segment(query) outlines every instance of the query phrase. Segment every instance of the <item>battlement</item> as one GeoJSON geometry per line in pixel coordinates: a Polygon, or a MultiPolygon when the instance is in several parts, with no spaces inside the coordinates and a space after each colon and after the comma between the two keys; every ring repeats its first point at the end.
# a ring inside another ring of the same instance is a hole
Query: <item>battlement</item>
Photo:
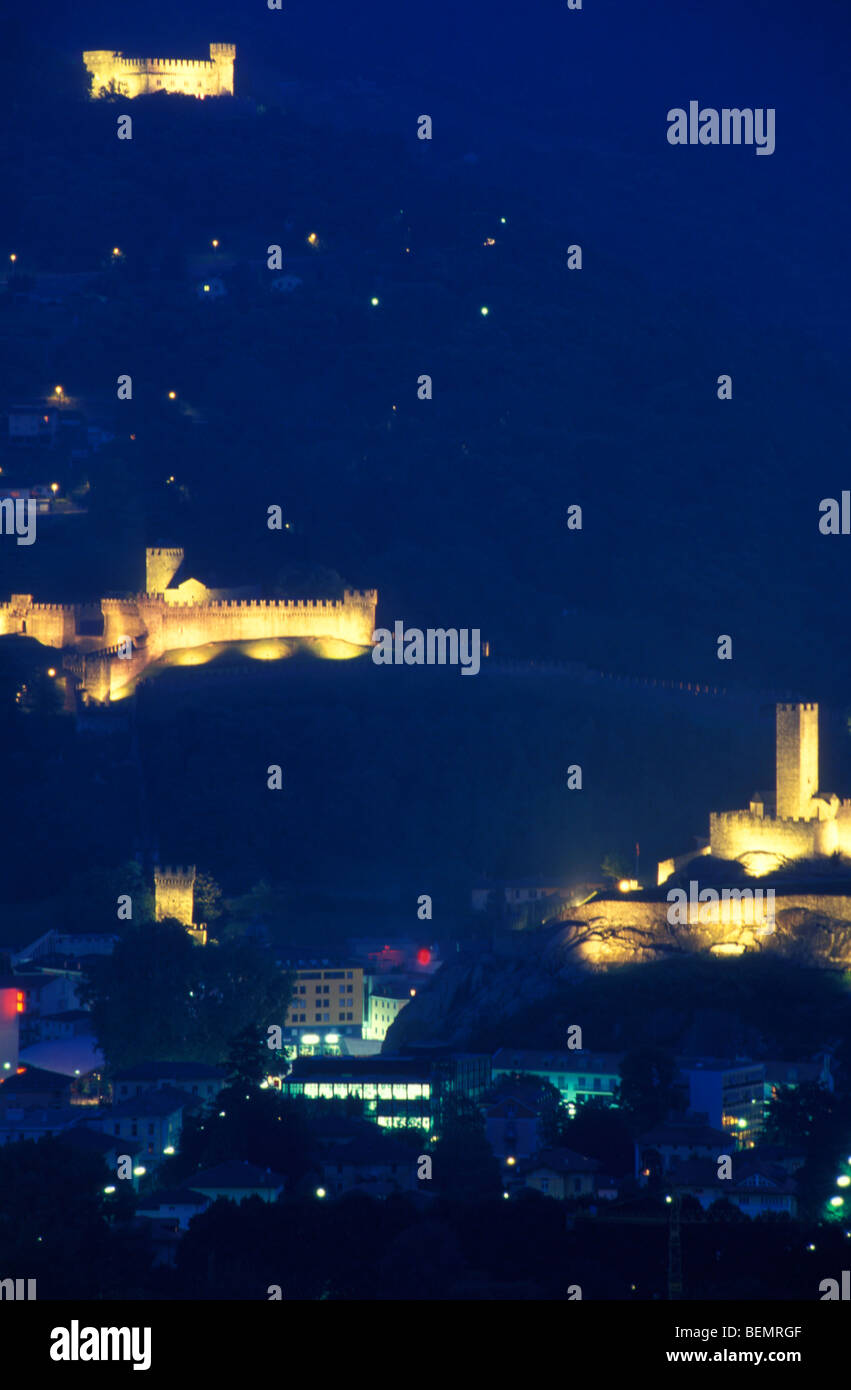
{"type": "Polygon", "coordinates": [[[798,702],[800,703],[778,703],[775,710],[786,713],[791,712],[793,713],[800,710],[813,711],[818,711],[818,703],[798,702]]]}
{"type": "Polygon", "coordinates": [[[199,97],[233,94],[233,71],[236,49],[234,44],[209,44],[210,59],[158,58],[126,58],[122,51],[88,50],[83,53],[83,62],[91,76],[91,95],[96,98],[111,88],[130,98],[148,92],[163,90],[199,97]]]}
{"type": "Polygon", "coordinates": [[[176,866],[165,866],[155,868],[155,880],[165,884],[170,883],[174,884],[188,882],[194,883],[196,875],[196,865],[185,866],[176,866]]]}

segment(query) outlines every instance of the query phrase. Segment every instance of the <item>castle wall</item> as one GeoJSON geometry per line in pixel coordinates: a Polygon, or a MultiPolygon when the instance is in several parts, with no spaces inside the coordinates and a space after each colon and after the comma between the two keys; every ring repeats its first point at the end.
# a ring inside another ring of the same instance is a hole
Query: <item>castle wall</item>
{"type": "Polygon", "coordinates": [[[673,926],[668,921],[669,903],[637,901],[626,898],[598,900],[570,909],[566,940],[573,942],[578,924],[580,937],[573,948],[585,963],[595,965],[656,960],[669,951],[686,949],[704,950],[719,954],[739,954],[743,950],[776,950],[786,933],[783,923],[793,923],[807,913],[842,924],[851,924],[851,896],[843,894],[775,894],[774,905],[776,928],[774,933],[762,934],[756,929],[765,918],[766,904],[764,897],[760,910],[752,900],[726,903],[728,922],[673,926]]]}
{"type": "Polygon", "coordinates": [[[128,98],[162,90],[201,97],[233,94],[233,72],[236,46],[227,44],[210,44],[210,60],[163,59],[157,58],[126,59],[121,53],[107,50],[92,50],[84,52],[83,61],[91,76],[90,92],[93,97],[98,97],[102,89],[109,90],[111,86],[128,98]]]}
{"type": "Polygon", "coordinates": [[[776,812],[778,818],[787,819],[802,817],[814,818],[818,809],[812,806],[811,800],[818,788],[818,704],[777,704],[776,711],[776,812]]]}
{"type": "Polygon", "coordinates": [[[104,649],[116,646],[128,637],[133,638],[142,636],[147,631],[136,599],[102,599],[100,606],[104,624],[103,631],[104,649]]]}
{"type": "Polygon", "coordinates": [[[163,651],[215,642],[244,641],[280,637],[332,637],[358,645],[371,645],[377,599],[376,591],[346,591],[344,600],[262,600],[213,602],[207,605],[163,606],[161,618],[161,637],[156,645],[163,651]]]}
{"type": "Polygon", "coordinates": [[[807,857],[815,853],[815,834],[820,822],[809,820],[783,820],[759,817],[743,811],[710,814],[710,844],[712,856],[728,859],[738,859],[751,852],[771,853],[786,858],[807,857]]]}

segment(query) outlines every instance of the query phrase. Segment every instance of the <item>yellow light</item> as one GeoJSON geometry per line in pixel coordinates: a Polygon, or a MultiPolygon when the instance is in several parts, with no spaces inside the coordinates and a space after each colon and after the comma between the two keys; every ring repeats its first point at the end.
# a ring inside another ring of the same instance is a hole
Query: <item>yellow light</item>
{"type": "Polygon", "coordinates": [[[17,257],[15,253],[11,253],[10,256],[10,261],[14,263],[17,259],[17,257]]]}
{"type": "Polygon", "coordinates": [[[625,879],[621,879],[618,884],[619,891],[625,892],[629,891],[630,885],[630,881],[625,879]]]}
{"type": "Polygon", "coordinates": [[[316,1193],[315,1195],[319,1198],[324,1198],[326,1195],[326,1191],[323,1187],[316,1188],[316,1193]]]}
{"type": "Polygon", "coordinates": [[[378,306],[380,300],[376,297],[372,297],[370,302],[373,307],[378,306]]]}
{"type": "Polygon", "coordinates": [[[59,489],[59,484],[53,481],[50,485],[51,491],[55,494],[59,489]]]}
{"type": "Polygon", "coordinates": [[[144,1176],[146,1173],[146,1168],[143,1166],[138,1166],[133,1169],[134,1176],[144,1176]]]}
{"type": "Polygon", "coordinates": [[[843,1175],[838,1177],[836,1181],[838,1186],[843,1187],[843,1188],[851,1185],[851,1176],[843,1175]]]}
{"type": "Polygon", "coordinates": [[[208,284],[204,284],[203,288],[204,292],[210,292],[210,285],[208,284]]]}
{"type": "Polygon", "coordinates": [[[506,224],[506,220],[508,220],[504,217],[500,217],[500,223],[502,224],[506,224]]]}
{"type": "Polygon", "coordinates": [[[51,667],[47,669],[47,674],[50,678],[54,678],[56,675],[56,669],[51,667]]]}
{"type": "Polygon", "coordinates": [[[481,306],[480,312],[482,316],[487,316],[489,313],[489,308],[486,306],[481,306]]]}
{"type": "Polygon", "coordinates": [[[512,1156],[506,1158],[506,1164],[513,1167],[516,1163],[516,1159],[512,1156]]]}
{"type": "Polygon", "coordinates": [[[489,237],[484,241],[483,245],[488,246],[493,246],[495,243],[495,238],[489,237]]]}
{"type": "Polygon", "coordinates": [[[120,250],[117,246],[112,249],[112,254],[115,258],[120,255],[120,250]]]}
{"type": "Polygon", "coordinates": [[[211,244],[212,248],[218,248],[219,244],[219,240],[217,239],[212,239],[211,244]]]}
{"type": "Polygon", "coordinates": [[[176,399],[177,395],[176,391],[172,390],[168,392],[168,399],[172,400],[176,399]]]}
{"type": "Polygon", "coordinates": [[[317,233],[311,232],[307,238],[308,243],[312,245],[316,245],[318,241],[317,233]]]}
{"type": "Polygon", "coordinates": [[[54,387],[54,394],[58,397],[62,397],[63,393],[63,388],[60,384],[54,387]]]}

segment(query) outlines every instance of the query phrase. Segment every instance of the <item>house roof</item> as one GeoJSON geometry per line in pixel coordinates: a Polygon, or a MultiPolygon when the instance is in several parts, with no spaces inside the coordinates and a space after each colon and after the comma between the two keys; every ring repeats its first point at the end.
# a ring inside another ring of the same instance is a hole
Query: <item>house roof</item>
{"type": "Polygon", "coordinates": [[[599,1171],[600,1165],[598,1160],[586,1157],[566,1148],[543,1150],[520,1166],[527,1175],[544,1169],[563,1174],[593,1173],[599,1171]]]}
{"type": "Polygon", "coordinates": [[[112,1150],[120,1146],[121,1151],[134,1155],[142,1148],[142,1141],[137,1139],[125,1139],[104,1134],[90,1127],[85,1121],[81,1122],[64,1132],[62,1136],[63,1141],[84,1152],[97,1153],[105,1156],[112,1150]]]}
{"type": "Polygon", "coordinates": [[[145,1062],[122,1070],[116,1073],[113,1079],[116,1083],[136,1081],[150,1081],[175,1079],[182,1080],[208,1080],[225,1079],[226,1075],[225,1069],[200,1062],[165,1061],[163,1062],[145,1062]]]}
{"type": "Polygon", "coordinates": [[[143,1200],[138,1207],[138,1212],[155,1211],[164,1206],[190,1206],[201,1208],[210,1205],[210,1198],[199,1192],[189,1188],[175,1188],[157,1191],[143,1200]]]}
{"type": "Polygon", "coordinates": [[[715,1189],[720,1199],[731,1194],[744,1195],[750,1192],[766,1191],[774,1195],[794,1195],[797,1191],[797,1184],[780,1165],[758,1161],[751,1162],[749,1154],[733,1154],[733,1176],[728,1179],[719,1179],[716,1161],[712,1159],[697,1159],[687,1160],[677,1166],[666,1178],[667,1185],[678,1189],[687,1188],[715,1189]]]}
{"type": "Polygon", "coordinates": [[[584,1074],[605,1073],[617,1073],[623,1053],[592,1053],[582,1050],[567,1050],[550,1052],[501,1048],[493,1055],[493,1069],[502,1071],[529,1070],[584,1074]]]}
{"type": "Polygon", "coordinates": [[[191,1179],[193,1190],[198,1191],[205,1189],[253,1189],[262,1190],[279,1189],[284,1186],[284,1178],[268,1169],[264,1170],[245,1161],[234,1160],[192,1175],[191,1179]]]}
{"type": "Polygon", "coordinates": [[[46,1070],[68,1076],[84,1076],[95,1071],[101,1071],[104,1066],[104,1056],[96,1046],[94,1038],[89,1035],[81,1035],[71,1038],[37,1043],[20,1052],[19,1061],[25,1065],[34,1064],[46,1070]]]}
{"type": "Polygon", "coordinates": [[[704,1123],[662,1123],[641,1135],[639,1142],[645,1146],[694,1146],[714,1147],[721,1143],[722,1147],[718,1152],[724,1152],[723,1146],[729,1143],[729,1133],[712,1127],[704,1123]]]}
{"type": "Polygon", "coordinates": [[[34,1066],[27,1066],[23,1072],[10,1074],[4,1078],[0,1078],[0,1085],[3,1089],[0,1093],[0,1097],[49,1090],[70,1089],[72,1078],[34,1066]]]}
{"type": "Polygon", "coordinates": [[[174,1113],[183,1108],[194,1108],[200,1105],[199,1098],[192,1096],[188,1092],[171,1087],[145,1089],[139,1094],[99,1112],[99,1117],[112,1118],[133,1118],[143,1116],[161,1116],[174,1113]]]}

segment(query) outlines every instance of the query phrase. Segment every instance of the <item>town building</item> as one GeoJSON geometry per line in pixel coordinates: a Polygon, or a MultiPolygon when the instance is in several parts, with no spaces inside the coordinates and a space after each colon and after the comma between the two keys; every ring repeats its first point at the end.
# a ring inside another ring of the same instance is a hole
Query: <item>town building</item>
{"type": "Polygon", "coordinates": [[[622,1053],[598,1053],[580,1049],[549,1052],[501,1048],[493,1056],[493,1070],[495,1079],[514,1074],[539,1078],[546,1081],[561,1093],[562,1103],[572,1112],[578,1104],[591,1098],[605,1099],[609,1105],[616,1103],[617,1089],[620,1083],[620,1066],[622,1053]]]}

